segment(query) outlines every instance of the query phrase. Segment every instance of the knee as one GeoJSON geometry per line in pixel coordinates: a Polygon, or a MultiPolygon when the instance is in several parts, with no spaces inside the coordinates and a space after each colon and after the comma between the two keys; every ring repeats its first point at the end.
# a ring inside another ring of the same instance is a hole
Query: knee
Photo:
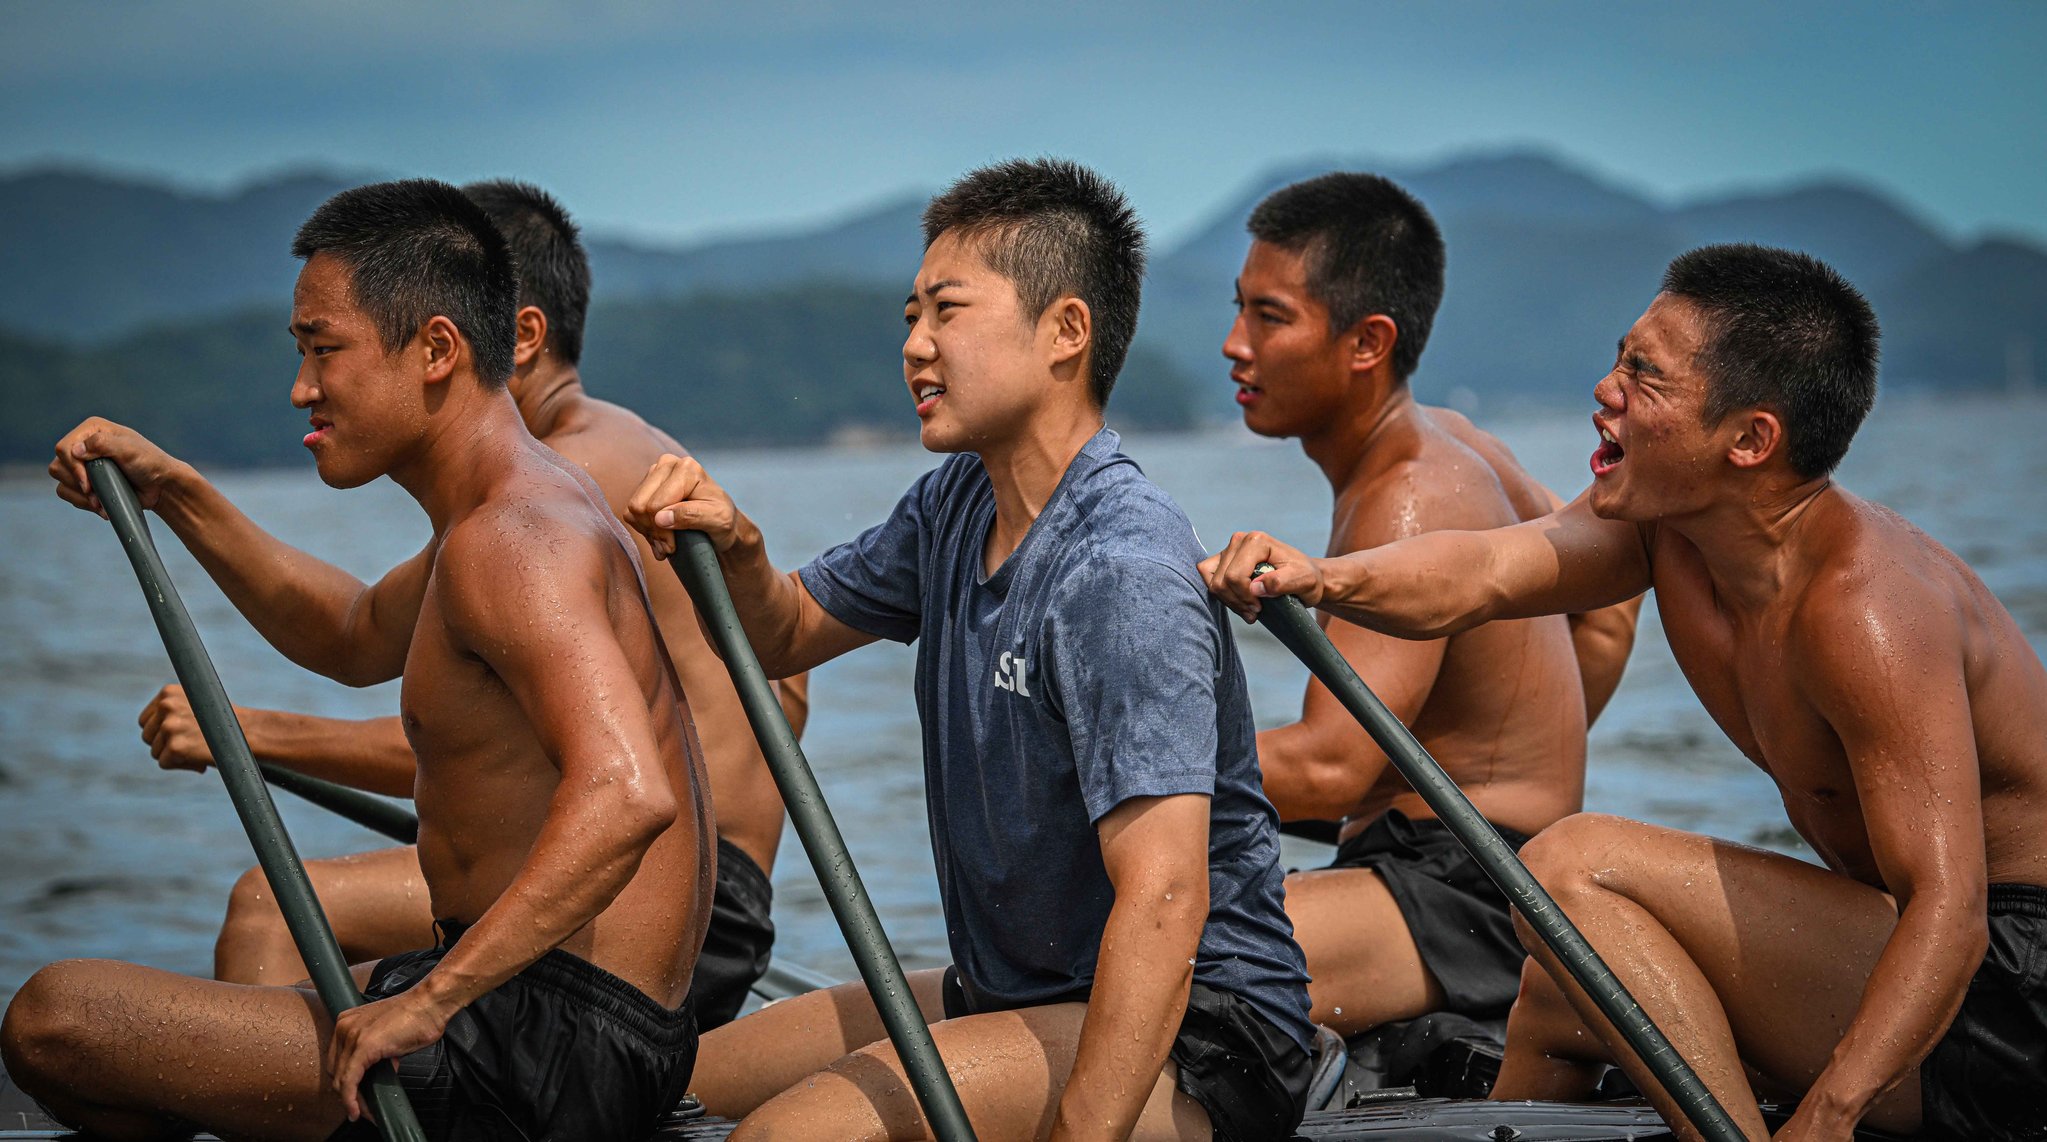
{"type": "Polygon", "coordinates": [[[1559,820],[1537,834],[1520,851],[1521,858],[1545,889],[1558,896],[1590,887],[1594,882],[1601,863],[1598,854],[1610,851],[1630,823],[1623,819],[1600,813],[1579,813],[1559,820]]]}
{"type": "Polygon", "coordinates": [[[271,930],[283,931],[283,917],[261,867],[246,870],[238,879],[231,890],[222,935],[224,941],[232,934],[244,936],[271,930]]]}
{"type": "Polygon", "coordinates": [[[85,978],[89,973],[89,961],[64,961],[47,966],[30,977],[17,992],[0,1024],[0,1055],[8,1075],[30,1095],[43,1099],[63,1076],[77,1074],[88,1068],[83,1053],[85,1041],[79,1015],[91,1007],[85,978]]]}

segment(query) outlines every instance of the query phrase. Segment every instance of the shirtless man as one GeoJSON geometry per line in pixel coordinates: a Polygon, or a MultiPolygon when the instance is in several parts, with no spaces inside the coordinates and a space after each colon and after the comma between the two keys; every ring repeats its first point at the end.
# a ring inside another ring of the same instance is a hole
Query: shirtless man
{"type": "MultiPolygon", "coordinates": [[[[926,252],[905,309],[904,377],[926,449],[954,455],[917,481],[885,522],[787,576],[770,565],[760,531],[692,461],[664,460],[633,499],[631,518],[665,555],[678,528],[703,529],[713,541],[745,627],[770,676],[807,668],[883,637],[916,644],[931,833],[955,967],[912,974],[910,984],[981,1138],[1287,1138],[1302,1116],[1310,1067],[1305,976],[1282,909],[1276,822],[1257,785],[1253,731],[1243,675],[1223,612],[1193,571],[1201,555],[1186,517],[1118,451],[1102,412],[1136,326],[1144,237],[1118,190],[1070,162],[1007,162],[969,174],[925,210],[926,252]]],[[[918,1108],[865,989],[855,984],[786,1000],[707,1036],[695,1092],[714,1112],[747,1116],[733,1138],[925,1138],[918,1108]]]]}
{"type": "MultiPolygon", "coordinates": [[[[1887,1131],[1969,1139],[2034,1138],[2047,1112],[2047,983],[2040,968],[2047,941],[2047,741],[2040,732],[2047,673],[2007,611],[1960,560],[1895,514],[1852,495],[1829,479],[1875,396],[1877,321],[1860,295],[1824,265],[1802,255],[1750,245],[1698,249],[1672,262],[1659,295],[1622,340],[1614,369],[1596,385],[1594,486],[1553,516],[1498,531],[1435,533],[1344,558],[1313,560],[1258,533],[1239,537],[1207,567],[1213,587],[1244,612],[1269,595],[1291,593],[1337,616],[1406,638],[1436,638],[1496,619],[1584,610],[1654,587],[1673,653],[1717,724],[1779,787],[1790,821],[1827,867],[1706,837],[1600,815],[1571,816],[1525,848],[1527,862],[1752,1139],[1767,1137],[1752,1091],[1803,1097],[1778,1139],[1846,1139],[1859,1121],[1887,1131]],[[1278,569],[1252,583],[1258,561],[1278,569]]],[[[1676,1109],[1540,944],[1524,931],[1533,958],[1512,1014],[1498,1097],[1568,1099],[1586,1094],[1602,1061],[1615,1058],[1675,1124],[1676,1109]]]]}
{"type": "Polygon", "coordinates": [[[358,686],[402,675],[401,713],[418,763],[419,857],[440,935],[435,947],[356,968],[372,1001],[331,1021],[308,988],[235,985],[106,961],[59,962],[30,977],[8,1010],[0,1040],[9,1074],[64,1122],[112,1138],[153,1138],[197,1127],[225,1136],[308,1140],[369,1134],[357,1083],[371,1063],[395,1058],[430,1139],[484,1122],[531,1137],[642,1138],[689,1083],[697,1036],[685,995],[708,918],[714,868],[710,805],[685,702],[649,610],[632,544],[587,476],[530,436],[505,385],[512,371],[517,287],[510,251],[485,214],[452,185],[416,180],[359,187],[328,200],[299,231],[293,249],[303,259],[290,326],[303,358],[290,396],[312,416],[305,443],[329,486],[354,487],[386,474],[418,499],[434,526],[429,546],[371,587],[268,536],[192,469],[121,425],[90,419],[60,440],[51,472],[65,501],[95,511],[85,461],[111,457],[263,637],[300,666],[358,686]]]}
{"type": "MultiPolygon", "coordinates": [[[[529,432],[591,474],[616,514],[649,466],[664,453],[684,453],[681,445],[624,408],[587,396],[578,369],[590,288],[590,268],[574,222],[551,196],[528,184],[495,180],[463,188],[506,237],[519,273],[520,295],[510,393],[529,432]]],[[[702,1030],[733,1019],[770,959],[773,939],[769,874],[782,831],[783,807],[723,664],[708,645],[680,581],[666,573],[648,578],[647,592],[696,722],[716,813],[719,858],[711,925],[693,980],[690,999],[702,1030]]],[[[407,846],[306,863],[308,872],[345,954],[353,963],[433,943],[433,921],[415,848],[407,846]]],[[[414,756],[398,716],[355,722],[266,709],[236,709],[255,756],[324,778],[394,796],[413,796],[414,756]]],[[[307,976],[260,867],[246,872],[235,885],[216,950],[215,977],[232,983],[289,984],[307,976]]],[[[161,767],[203,772],[213,761],[182,688],[172,684],[141,713],[142,735],[161,767]]],[[[802,679],[785,686],[785,701],[801,719],[802,679]]],[[[645,566],[653,566],[645,541],[633,532],[645,566]]]]}
{"type": "MultiPolygon", "coordinates": [[[[1334,556],[1428,531],[1497,527],[1541,516],[1558,500],[1523,470],[1504,446],[1453,412],[1421,406],[1408,388],[1443,292],[1445,254],[1439,230],[1423,206],[1391,181],[1368,174],[1335,173],[1283,188],[1265,199],[1248,219],[1253,242],[1236,285],[1238,316],[1224,347],[1246,425],[1260,435],[1299,438],[1336,493],[1329,552],[1334,556]]],[[[1524,954],[1513,930],[1508,902],[1332,695],[1311,679],[1299,721],[1257,736],[1264,789],[1284,820],[1339,820],[1341,845],[1330,867],[1287,877],[1287,908],[1310,969],[1314,1019],[1347,1035],[1443,1009],[1482,1019],[1504,1019],[1516,991],[1524,954]]],[[[1587,702],[1567,620],[1547,617],[1487,624],[1445,639],[1411,643],[1342,623],[1328,633],[1371,688],[1411,727],[1512,846],[1582,806],[1587,702]]],[[[1591,617],[1587,647],[1605,701],[1631,643],[1634,613],[1625,607],[1591,617]]]]}

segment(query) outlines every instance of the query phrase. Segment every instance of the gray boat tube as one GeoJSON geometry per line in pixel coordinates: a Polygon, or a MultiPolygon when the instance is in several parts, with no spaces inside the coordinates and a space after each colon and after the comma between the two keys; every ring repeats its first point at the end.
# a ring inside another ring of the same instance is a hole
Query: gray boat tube
{"type": "MultiPolygon", "coordinates": [[[[273,802],[214,667],[151,538],[140,504],[127,478],[113,461],[104,458],[88,461],[88,475],[132,565],[176,673],[189,698],[201,730],[319,996],[331,1015],[364,1003],[273,802]]],[[[424,1135],[389,1063],[379,1063],[368,1075],[377,1128],[385,1142],[424,1142],[424,1135]]]]}
{"type": "Polygon", "coordinates": [[[700,531],[684,531],[677,534],[677,549],[669,560],[703,616],[706,632],[725,663],[802,844],[929,1123],[940,1142],[968,1142],[976,1137],[847,847],[782,708],[744,632],[710,539],[700,531]]]}
{"type": "Polygon", "coordinates": [[[1356,718],[1396,768],[1507,897],[1678,1104],[1693,1126],[1710,1142],[1746,1142],[1744,1134],[1516,854],[1413,735],[1359,678],[1300,600],[1290,595],[1264,600],[1257,620],[1295,654],[1356,718]]]}

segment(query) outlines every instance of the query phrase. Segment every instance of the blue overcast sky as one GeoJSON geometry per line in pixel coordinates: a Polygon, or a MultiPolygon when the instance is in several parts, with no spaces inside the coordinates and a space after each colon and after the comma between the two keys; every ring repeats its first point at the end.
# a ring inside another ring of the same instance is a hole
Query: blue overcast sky
{"type": "Polygon", "coordinates": [[[1321,155],[1366,156],[1404,164],[1501,146],[1543,145],[1621,183],[1669,200],[1844,172],[1892,191],[1957,236],[2002,230],[2047,238],[2047,4],[2033,2],[1829,4],[1725,3],[1032,3],[1001,7],[796,0],[714,5],[534,0],[418,4],[395,0],[310,5],[269,0],[0,0],[0,169],[54,160],[157,175],[204,188],[303,164],[458,179],[513,173],[553,187],[592,229],[670,241],[816,221],[938,184],[983,160],[1049,152],[1089,161],[1120,181],[1168,243],[1267,165],[1321,155]]]}

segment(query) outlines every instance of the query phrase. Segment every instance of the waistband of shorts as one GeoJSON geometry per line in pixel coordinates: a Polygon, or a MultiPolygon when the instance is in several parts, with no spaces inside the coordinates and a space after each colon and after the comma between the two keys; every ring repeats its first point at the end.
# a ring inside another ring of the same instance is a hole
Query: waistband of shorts
{"type": "Polygon", "coordinates": [[[750,886],[768,894],[772,893],[771,880],[755,859],[743,849],[721,836],[716,841],[719,876],[734,875],[748,882],[750,886]]]}
{"type": "MultiPolygon", "coordinates": [[[[1434,817],[1412,818],[1399,809],[1388,809],[1370,821],[1366,828],[1340,843],[1336,854],[1338,860],[1390,851],[1407,844],[1427,839],[1448,838],[1456,842],[1456,834],[1446,823],[1434,817]]],[[[1517,851],[1531,839],[1528,835],[1487,820],[1494,829],[1511,848],[1517,851]]]]}
{"type": "MultiPolygon", "coordinates": [[[[692,1002],[686,997],[681,1005],[673,1010],[664,1007],[634,985],[580,957],[557,948],[551,949],[513,978],[560,995],[587,1008],[601,1012],[657,1048],[679,1047],[695,1037],[696,1031],[692,1002]]],[[[470,926],[454,920],[436,920],[437,946],[444,950],[454,945],[470,926]]]]}
{"type": "Polygon", "coordinates": [[[2022,883],[1990,884],[1988,891],[1988,911],[1992,913],[2021,915],[2033,918],[2047,919],[2047,887],[2022,883]]]}

